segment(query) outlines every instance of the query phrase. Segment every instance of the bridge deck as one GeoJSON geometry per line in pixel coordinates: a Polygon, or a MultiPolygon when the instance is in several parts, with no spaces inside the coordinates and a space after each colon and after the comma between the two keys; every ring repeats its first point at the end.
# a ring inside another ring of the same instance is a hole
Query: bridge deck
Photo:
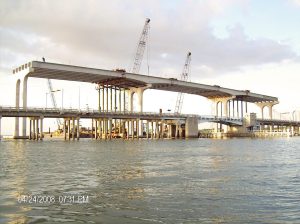
{"type": "Polygon", "coordinates": [[[0,116],[5,117],[33,117],[56,118],[69,118],[74,117],[90,119],[102,118],[125,119],[130,119],[153,120],[185,120],[189,117],[197,117],[199,122],[211,122],[227,124],[238,125],[242,124],[242,118],[236,118],[220,117],[203,115],[187,114],[164,113],[144,112],[128,112],[110,111],[100,112],[97,110],[91,109],[87,110],[67,109],[59,110],[61,109],[47,108],[32,108],[0,107],[0,116]]]}
{"type": "Polygon", "coordinates": [[[232,97],[232,96],[239,100],[242,100],[246,102],[277,102],[278,98],[254,93],[247,90],[238,90],[221,87],[217,85],[208,85],[178,80],[174,78],[164,78],[152,76],[144,76],[146,75],[128,73],[124,71],[116,71],[67,65],[34,61],[21,65],[21,66],[13,70],[13,74],[26,73],[28,77],[43,78],[63,80],[96,83],[103,85],[109,85],[127,89],[133,87],[137,88],[140,87],[144,87],[150,89],[154,89],[192,94],[198,95],[209,98],[232,97]]]}

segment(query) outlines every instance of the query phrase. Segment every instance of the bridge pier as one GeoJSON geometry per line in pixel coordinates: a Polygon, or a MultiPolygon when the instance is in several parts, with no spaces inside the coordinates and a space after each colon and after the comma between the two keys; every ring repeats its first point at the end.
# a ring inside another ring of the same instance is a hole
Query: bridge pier
{"type": "Polygon", "coordinates": [[[274,105],[278,104],[280,102],[256,102],[258,103],[254,103],[260,108],[261,112],[261,118],[264,119],[264,108],[267,107],[268,109],[269,115],[269,119],[273,119],[273,110],[272,110],[274,105]]]}
{"type": "Polygon", "coordinates": [[[149,138],[149,122],[147,119],[146,128],[146,137],[148,141],[149,138]]]}
{"type": "Polygon", "coordinates": [[[80,120],[81,119],[77,118],[77,133],[76,136],[78,141],[80,138],[80,125],[79,124],[80,120]]]}
{"type": "Polygon", "coordinates": [[[75,119],[73,116],[72,121],[72,140],[75,140],[75,119]]]}
{"type": "Polygon", "coordinates": [[[43,117],[38,118],[36,117],[32,117],[30,118],[29,119],[29,140],[43,140],[43,117]]]}

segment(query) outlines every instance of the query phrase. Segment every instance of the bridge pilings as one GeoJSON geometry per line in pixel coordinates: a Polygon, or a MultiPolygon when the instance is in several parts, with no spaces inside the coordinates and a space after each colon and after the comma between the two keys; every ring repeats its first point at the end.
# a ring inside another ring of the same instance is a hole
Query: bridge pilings
{"type": "Polygon", "coordinates": [[[44,135],[43,132],[43,117],[30,117],[29,120],[29,140],[43,140],[44,135]]]}

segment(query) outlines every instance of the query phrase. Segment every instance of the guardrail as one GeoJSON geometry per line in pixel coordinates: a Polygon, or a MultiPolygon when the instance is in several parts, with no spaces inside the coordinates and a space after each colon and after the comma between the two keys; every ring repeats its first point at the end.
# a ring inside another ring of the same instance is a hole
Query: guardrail
{"type": "Polygon", "coordinates": [[[104,111],[100,111],[97,109],[83,109],[63,108],[64,109],[53,108],[30,107],[23,108],[25,107],[0,106],[0,112],[39,112],[43,113],[47,112],[52,113],[50,112],[63,114],[66,113],[87,114],[93,113],[91,114],[113,115],[133,115],[156,116],[158,115],[168,117],[175,117],[182,118],[193,117],[197,118],[201,120],[206,120],[210,121],[214,120],[231,121],[242,121],[242,119],[241,118],[237,118],[225,117],[226,116],[219,117],[211,115],[206,115],[188,114],[168,113],[146,112],[142,112],[120,111],[110,111],[112,110],[104,111]]]}
{"type": "Polygon", "coordinates": [[[71,109],[73,108],[68,109],[66,108],[62,109],[50,108],[30,107],[25,107],[27,108],[21,107],[14,107],[8,106],[6,107],[0,106],[0,112],[45,112],[68,113],[87,114],[91,113],[96,114],[123,115],[129,115],[127,114],[134,115],[158,115],[165,116],[180,117],[184,118],[189,116],[189,117],[193,116],[197,117],[198,115],[190,114],[186,114],[166,113],[146,112],[140,112],[120,111],[110,111],[112,110],[104,111],[100,111],[96,109],[71,109]]]}
{"type": "Polygon", "coordinates": [[[268,121],[273,122],[271,121],[278,122],[296,122],[300,123],[300,121],[294,120],[290,120],[292,119],[288,120],[276,119],[257,119],[257,121],[268,121]]]}

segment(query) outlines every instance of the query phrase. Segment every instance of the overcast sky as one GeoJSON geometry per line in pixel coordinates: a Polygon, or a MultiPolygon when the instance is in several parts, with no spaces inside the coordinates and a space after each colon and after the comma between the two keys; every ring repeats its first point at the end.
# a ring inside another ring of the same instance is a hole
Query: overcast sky
{"type": "MultiPolygon", "coordinates": [[[[139,1],[129,0],[92,1],[66,0],[51,0],[27,1],[0,0],[0,105],[13,105],[15,98],[14,82],[12,71],[14,67],[32,60],[40,60],[44,56],[47,61],[107,69],[124,68],[128,70],[132,67],[133,58],[144,22],[147,17],[151,19],[151,25],[148,49],[142,64],[141,73],[147,74],[147,62],[150,67],[150,75],[179,78],[187,52],[192,51],[191,76],[192,81],[244,90],[248,89],[255,92],[278,97],[281,103],[274,109],[283,112],[300,108],[299,92],[300,74],[300,0],[185,0],[160,0],[139,1]]],[[[59,81],[54,83],[55,88],[64,88],[66,106],[78,107],[78,95],[80,86],[81,106],[87,104],[91,107],[96,107],[97,101],[94,86],[59,81]]],[[[158,102],[153,96],[163,93],[145,92],[145,111],[156,111],[160,108],[167,109],[175,107],[176,94],[163,92],[165,100],[158,102]],[[153,97],[156,103],[153,107],[153,97]]],[[[29,82],[29,106],[45,106],[46,80],[32,79],[29,82]]],[[[206,115],[210,109],[206,100],[196,96],[186,96],[182,111],[206,115]]]]}

